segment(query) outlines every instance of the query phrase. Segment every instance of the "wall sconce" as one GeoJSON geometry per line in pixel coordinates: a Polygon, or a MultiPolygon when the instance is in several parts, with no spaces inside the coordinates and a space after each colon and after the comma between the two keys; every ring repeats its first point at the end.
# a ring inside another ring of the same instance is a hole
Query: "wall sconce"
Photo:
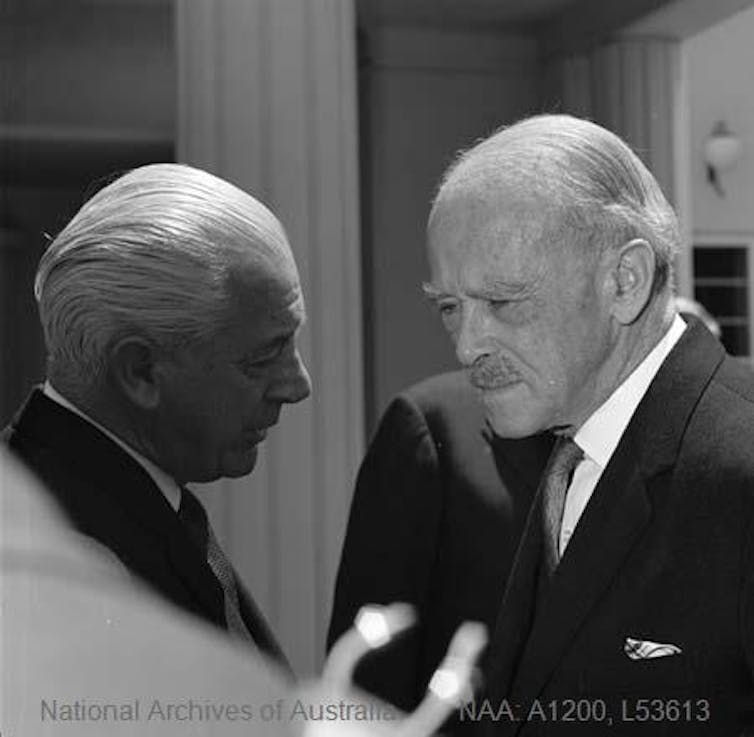
{"type": "Polygon", "coordinates": [[[741,156],[743,148],[741,140],[732,133],[724,121],[718,121],[713,128],[712,132],[705,142],[704,153],[708,181],[719,196],[724,197],[725,193],[719,179],[719,174],[733,167],[741,156]]]}

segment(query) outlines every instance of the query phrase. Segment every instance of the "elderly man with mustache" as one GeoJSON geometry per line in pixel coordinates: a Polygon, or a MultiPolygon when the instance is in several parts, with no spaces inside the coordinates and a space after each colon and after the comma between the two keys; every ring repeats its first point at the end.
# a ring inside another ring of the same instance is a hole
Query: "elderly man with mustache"
{"type": "MultiPolygon", "coordinates": [[[[465,423],[471,434],[424,431],[405,396],[391,409],[361,471],[336,594],[335,622],[355,597],[372,594],[361,570],[382,567],[378,581],[396,575],[407,595],[422,600],[426,625],[413,644],[413,661],[424,659],[433,627],[469,604],[470,593],[493,583],[483,618],[496,622],[484,669],[485,684],[474,709],[459,714],[465,725],[491,735],[612,734],[737,735],[751,723],[754,688],[754,453],[754,380],[698,321],[679,317],[674,302],[673,262],[681,243],[676,217],[651,173],[621,139],[593,123],[566,116],[543,115],[506,127],[461,155],[445,175],[428,220],[430,280],[425,289],[436,304],[477,397],[489,433],[483,438],[474,422],[465,423]],[[446,485],[459,459],[494,455],[503,445],[506,464],[525,466],[523,449],[543,433],[555,444],[530,502],[511,503],[510,474],[500,473],[503,484],[471,485],[453,495],[446,485]],[[373,526],[409,513],[414,536],[396,537],[388,527],[360,541],[367,509],[373,526]],[[475,507],[485,493],[489,515],[470,518],[462,500],[475,507]],[[405,478],[409,466],[415,483],[391,490],[391,477],[405,478]],[[454,567],[469,557],[464,581],[455,582],[454,567]],[[426,515],[409,497],[427,502],[426,515]]],[[[427,428],[441,415],[459,425],[464,413],[449,390],[444,398],[422,404],[427,428]]]]}

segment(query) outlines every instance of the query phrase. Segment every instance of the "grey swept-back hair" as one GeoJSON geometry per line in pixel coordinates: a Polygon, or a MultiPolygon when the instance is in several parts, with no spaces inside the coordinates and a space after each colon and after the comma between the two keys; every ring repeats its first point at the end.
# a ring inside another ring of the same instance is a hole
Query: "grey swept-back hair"
{"type": "Polygon", "coordinates": [[[92,383],[104,374],[107,347],[121,336],[136,333],[169,352],[211,336],[227,317],[232,297],[234,266],[250,259],[265,274],[283,262],[293,262],[283,226],[265,206],[235,186],[204,171],[180,164],[152,164],[132,170],[92,196],[58,235],[40,259],[34,287],[47,348],[49,369],[65,375],[70,381],[92,383]]]}
{"type": "Polygon", "coordinates": [[[460,155],[445,174],[434,202],[433,211],[443,199],[457,192],[472,192],[492,203],[500,187],[519,189],[526,195],[536,196],[553,208],[560,226],[570,227],[578,243],[584,244],[591,253],[599,253],[601,249],[620,245],[634,238],[644,238],[654,250],[656,262],[653,290],[657,294],[666,284],[673,288],[673,261],[679,247],[680,237],[677,218],[653,176],[635,153],[618,136],[594,123],[567,115],[537,115],[503,128],[460,155]]]}

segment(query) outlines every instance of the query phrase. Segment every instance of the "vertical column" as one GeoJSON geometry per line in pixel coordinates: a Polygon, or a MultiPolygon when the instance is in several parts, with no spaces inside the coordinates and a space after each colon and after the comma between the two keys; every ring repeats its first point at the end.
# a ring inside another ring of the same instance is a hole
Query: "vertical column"
{"type": "MultiPolygon", "coordinates": [[[[654,174],[670,202],[676,207],[683,231],[688,235],[691,220],[689,191],[686,108],[682,43],[670,38],[625,36],[615,39],[578,54],[555,58],[547,64],[547,76],[551,99],[557,101],[559,110],[590,118],[617,133],[633,147],[654,174]]],[[[679,256],[677,272],[680,291],[688,290],[689,254],[685,251],[679,256]]]]}
{"type": "Polygon", "coordinates": [[[265,202],[279,217],[287,230],[301,275],[309,321],[301,337],[302,353],[312,375],[313,395],[307,402],[287,409],[263,447],[257,469],[246,479],[214,483],[202,493],[228,550],[300,673],[312,672],[320,663],[333,582],[355,471],[363,449],[363,401],[357,155],[355,20],[352,0],[177,0],[178,100],[177,160],[205,168],[231,181],[265,202]]]}
{"type": "Polygon", "coordinates": [[[647,39],[630,37],[617,40],[599,47],[592,53],[592,80],[594,115],[596,120],[610,128],[627,140],[643,159],[660,183],[666,195],[672,202],[675,198],[674,151],[676,91],[679,81],[679,41],[653,38],[647,39]]]}

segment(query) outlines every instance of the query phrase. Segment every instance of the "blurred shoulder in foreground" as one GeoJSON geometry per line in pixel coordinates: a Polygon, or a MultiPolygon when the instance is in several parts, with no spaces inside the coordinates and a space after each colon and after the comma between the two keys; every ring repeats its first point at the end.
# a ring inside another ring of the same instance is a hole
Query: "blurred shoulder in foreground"
{"type": "MultiPolygon", "coordinates": [[[[35,480],[0,447],[0,516],[2,520],[0,598],[2,609],[2,725],[4,734],[42,737],[59,734],[72,720],[79,723],[76,734],[135,734],[184,735],[190,721],[197,735],[238,733],[239,723],[248,720],[249,708],[275,702],[287,693],[283,678],[273,662],[234,647],[221,633],[162,601],[137,584],[126,582],[116,563],[92,548],[65,523],[35,480]]],[[[285,734],[285,724],[254,719],[254,734],[285,734]]]]}
{"type": "Polygon", "coordinates": [[[37,481],[0,447],[0,509],[2,524],[0,543],[0,610],[2,614],[1,658],[3,665],[0,723],[4,734],[49,737],[65,734],[108,736],[113,735],[286,735],[298,737],[362,737],[378,737],[399,732],[402,737],[428,737],[455,707],[457,697],[468,690],[473,664],[486,638],[480,626],[468,624],[453,637],[448,655],[418,710],[409,716],[352,688],[351,675],[357,661],[368,651],[379,646],[411,621],[410,611],[400,605],[373,610],[343,636],[325,665],[323,676],[291,687],[277,661],[232,645],[216,628],[182,612],[123,574],[121,563],[70,528],[37,481]]]}

